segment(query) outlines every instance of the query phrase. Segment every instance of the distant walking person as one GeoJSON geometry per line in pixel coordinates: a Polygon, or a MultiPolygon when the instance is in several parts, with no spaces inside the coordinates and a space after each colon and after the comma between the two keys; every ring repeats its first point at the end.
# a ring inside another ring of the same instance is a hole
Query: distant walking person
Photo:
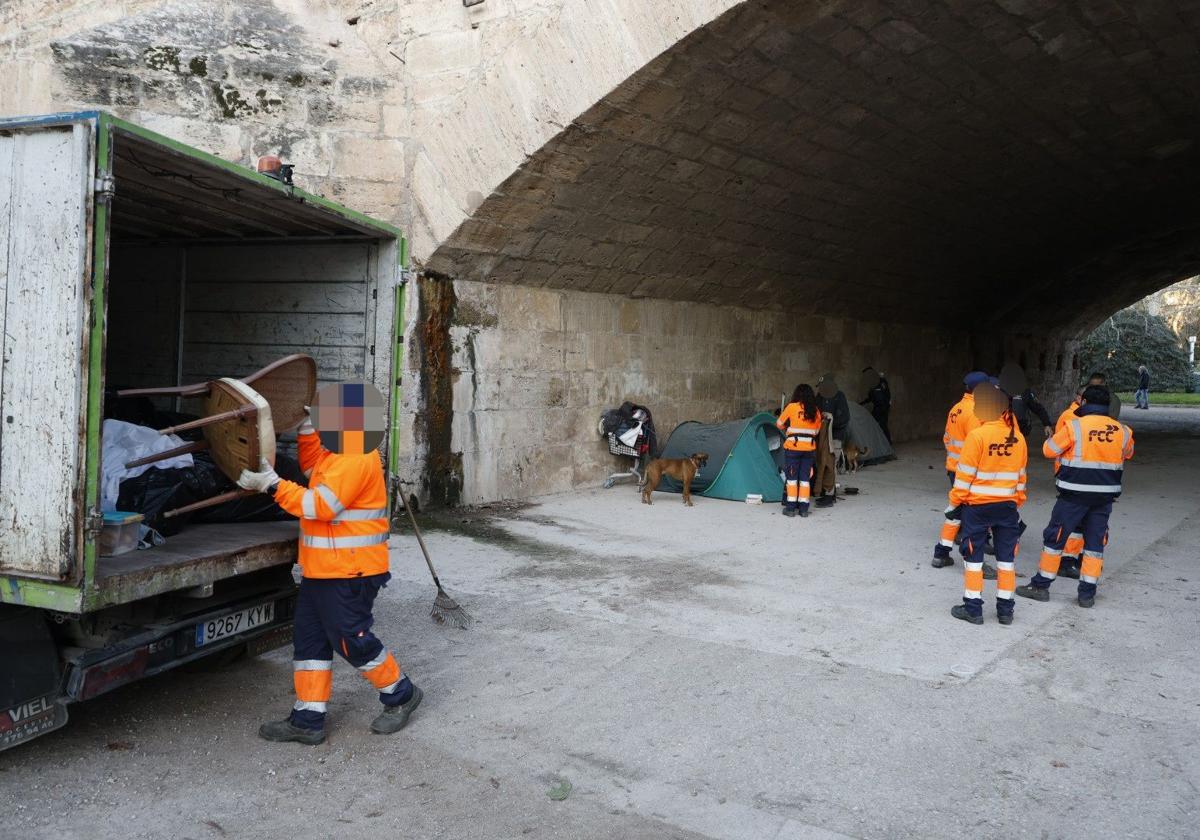
{"type": "Polygon", "coordinates": [[[1139,377],[1138,388],[1135,394],[1135,408],[1149,410],[1149,399],[1150,377],[1149,371],[1145,365],[1141,365],[1138,369],[1139,377]]]}

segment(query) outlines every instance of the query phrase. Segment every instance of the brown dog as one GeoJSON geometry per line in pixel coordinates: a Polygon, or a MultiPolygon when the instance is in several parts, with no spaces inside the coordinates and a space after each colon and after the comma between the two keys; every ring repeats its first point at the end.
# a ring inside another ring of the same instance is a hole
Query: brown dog
{"type": "Polygon", "coordinates": [[[859,459],[867,455],[870,451],[868,447],[859,448],[855,443],[848,442],[843,445],[842,454],[842,459],[843,463],[840,465],[844,471],[851,473],[856,473],[859,468],[859,459]]]}
{"type": "Polygon", "coordinates": [[[682,483],[684,505],[693,506],[691,499],[690,486],[698,470],[704,467],[708,459],[707,453],[695,453],[685,459],[655,459],[647,465],[644,485],[642,491],[642,503],[651,504],[651,495],[657,487],[664,474],[671,476],[682,483]]]}

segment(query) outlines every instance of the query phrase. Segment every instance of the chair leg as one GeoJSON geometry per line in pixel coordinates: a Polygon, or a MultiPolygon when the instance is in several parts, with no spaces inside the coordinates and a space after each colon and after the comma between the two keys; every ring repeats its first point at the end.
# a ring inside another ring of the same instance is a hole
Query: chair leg
{"type": "Polygon", "coordinates": [[[208,444],[206,440],[192,442],[128,462],[124,465],[126,469],[130,469],[152,463],[165,460],[187,454],[202,451],[208,448],[208,444]]]}
{"type": "Polygon", "coordinates": [[[213,506],[237,499],[257,494],[251,490],[237,489],[197,502],[174,509],[163,514],[164,519],[174,517],[178,515],[213,506]]]}
{"type": "Polygon", "coordinates": [[[241,419],[257,412],[258,408],[250,404],[245,404],[236,409],[205,417],[164,429],[158,431],[160,435],[172,434],[232,420],[241,419]]]}

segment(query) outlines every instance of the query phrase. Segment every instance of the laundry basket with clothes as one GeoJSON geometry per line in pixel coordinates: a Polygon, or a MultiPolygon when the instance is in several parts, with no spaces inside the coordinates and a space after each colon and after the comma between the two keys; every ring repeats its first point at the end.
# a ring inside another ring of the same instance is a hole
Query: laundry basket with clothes
{"type": "Polygon", "coordinates": [[[651,412],[648,408],[627,401],[618,408],[602,412],[597,431],[606,439],[610,453],[632,459],[628,470],[609,474],[604,483],[605,489],[613,486],[617,480],[636,476],[638,487],[643,483],[642,466],[655,455],[657,450],[657,440],[651,412]]]}

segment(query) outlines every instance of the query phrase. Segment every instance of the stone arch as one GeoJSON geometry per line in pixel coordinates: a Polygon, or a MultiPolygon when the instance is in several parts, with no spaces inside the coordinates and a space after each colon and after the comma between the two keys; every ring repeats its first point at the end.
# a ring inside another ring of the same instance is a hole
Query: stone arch
{"type": "MultiPolygon", "coordinates": [[[[1200,268],[1200,219],[1189,201],[1200,181],[1195,141],[1200,120],[1198,17],[1164,1],[1132,5],[1004,0],[975,4],[841,0],[811,4],[758,0],[740,5],[693,32],[621,83],[526,160],[433,253],[426,266],[468,296],[488,300],[552,300],[559,323],[541,322],[543,332],[593,337],[614,360],[614,375],[580,400],[617,402],[630,391],[727,415],[769,402],[788,376],[814,376],[827,367],[845,376],[875,355],[909,385],[902,435],[934,432],[966,365],[992,365],[993,358],[1074,358],[1074,340],[1109,313],[1200,268]],[[660,339],[686,329],[644,312],[669,303],[702,324],[714,318],[723,330],[744,331],[729,345],[765,358],[782,341],[791,359],[745,364],[752,386],[743,394],[732,364],[713,374],[731,384],[729,400],[694,399],[669,383],[689,371],[686,361],[647,377],[650,354],[670,352],[660,339]],[[579,307],[608,311],[597,328],[563,313],[579,307]],[[625,352],[612,350],[612,335],[625,338],[625,352]],[[720,317],[732,305],[746,314],[720,317]],[[637,366],[638,377],[615,372],[637,366]]],[[[1032,374],[1053,396],[1075,383],[1070,365],[1040,363],[1032,374]]],[[[464,366],[477,382],[484,363],[477,348],[464,366]]],[[[480,403],[461,395],[454,409],[474,416],[480,403]]],[[[573,371],[569,350],[562,350],[560,372],[573,371]]]]}

